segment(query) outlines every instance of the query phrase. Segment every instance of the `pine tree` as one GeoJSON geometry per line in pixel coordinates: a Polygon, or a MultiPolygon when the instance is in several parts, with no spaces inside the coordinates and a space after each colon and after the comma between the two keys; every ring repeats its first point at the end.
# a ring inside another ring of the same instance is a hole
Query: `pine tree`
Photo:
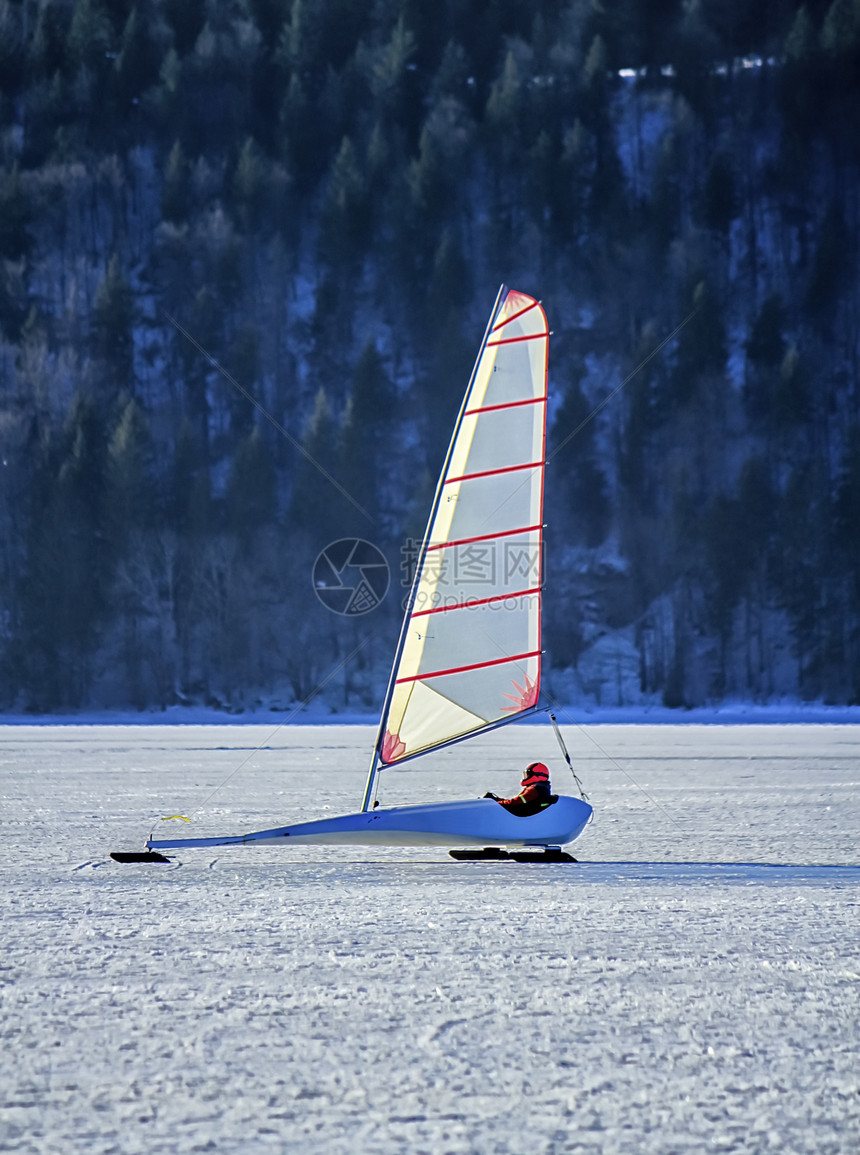
{"type": "Polygon", "coordinates": [[[485,111],[485,123],[502,158],[510,160],[519,149],[521,142],[520,137],[521,119],[523,110],[522,81],[518,64],[514,52],[509,50],[505,57],[502,72],[492,84],[485,111]]]}
{"type": "Polygon", "coordinates": [[[277,513],[276,473],[270,452],[257,426],[238,444],[233,460],[225,497],[226,521],[228,528],[245,543],[255,531],[274,522],[277,513]]]}
{"type": "Polygon", "coordinates": [[[156,484],[153,474],[153,447],[146,417],[139,403],[133,398],[128,398],[119,407],[119,418],[107,444],[106,472],[105,517],[106,536],[115,553],[122,554],[127,546],[129,535],[135,530],[148,529],[154,524],[157,507],[156,484]]]}
{"type": "Polygon", "coordinates": [[[28,64],[36,75],[47,78],[56,74],[63,67],[67,28],[65,14],[58,4],[46,3],[40,7],[34,33],[29,46],[28,64]]]}
{"type": "Polygon", "coordinates": [[[785,353],[785,340],[783,334],[785,326],[785,309],[780,294],[772,293],[765,299],[752,327],[746,346],[747,356],[750,362],[758,369],[772,369],[780,365],[785,353]]]}
{"type": "Polygon", "coordinates": [[[101,0],[75,0],[73,13],[68,33],[67,48],[67,59],[74,72],[86,67],[96,75],[102,75],[107,71],[108,54],[114,44],[114,36],[109,17],[101,0]]]}
{"type": "Polygon", "coordinates": [[[183,320],[196,344],[189,341],[184,335],[177,333],[175,339],[180,361],[185,391],[185,415],[193,426],[199,446],[204,455],[204,460],[208,460],[210,431],[209,425],[210,407],[207,389],[209,375],[212,367],[200,349],[206,349],[211,357],[216,352],[218,335],[222,328],[218,302],[206,284],[196,294],[189,317],[183,320]]]}
{"type": "Polygon", "coordinates": [[[778,81],[782,106],[785,113],[787,132],[806,143],[808,136],[816,130],[826,112],[828,85],[826,75],[826,66],[816,41],[815,31],[806,5],[802,5],[797,11],[784,43],[785,66],[780,73],[778,81]]]}
{"type": "Polygon", "coordinates": [[[94,351],[110,375],[107,385],[110,394],[114,395],[123,390],[134,391],[133,332],[135,312],[131,288],[123,273],[118,255],[114,254],[109,260],[104,278],[98,289],[93,308],[93,329],[94,351]]]}
{"type": "Polygon", "coordinates": [[[694,313],[679,334],[676,370],[673,376],[670,409],[677,403],[684,404],[693,397],[698,381],[708,376],[720,376],[724,373],[727,355],[725,323],[720,302],[708,281],[701,280],[695,286],[691,295],[694,313]]]}
{"type": "Polygon", "coordinates": [[[179,226],[186,220],[190,209],[190,180],[189,165],[180,141],[176,140],[171,149],[165,166],[162,193],[162,218],[179,226]]]}
{"type": "Polygon", "coordinates": [[[817,245],[807,290],[806,306],[809,312],[825,334],[832,333],[835,306],[842,293],[849,267],[847,258],[850,250],[850,241],[842,212],[838,203],[832,203],[827,210],[818,232],[817,245]]]}
{"type": "Polygon", "coordinates": [[[797,685],[803,699],[813,699],[820,694],[820,667],[821,645],[824,620],[819,573],[823,557],[822,542],[823,530],[830,522],[830,510],[820,504],[821,492],[818,480],[808,468],[801,466],[793,470],[778,508],[779,528],[779,549],[774,554],[774,577],[778,600],[788,614],[792,649],[797,662],[797,685]]]}
{"type": "Polygon", "coordinates": [[[557,456],[555,449],[551,450],[548,464],[566,531],[571,541],[595,549],[605,540],[610,527],[612,510],[605,477],[596,460],[595,447],[595,424],[588,421],[590,409],[578,381],[569,383],[553,426],[553,444],[562,443],[557,456]]]}
{"type": "Polygon", "coordinates": [[[471,269],[464,255],[458,235],[451,227],[445,227],[440,235],[433,259],[431,276],[427,292],[428,324],[434,328],[441,323],[445,324],[453,313],[460,313],[471,299],[473,290],[471,269]]]}
{"type": "Polygon", "coordinates": [[[703,193],[702,211],[704,222],[708,228],[724,236],[728,234],[729,229],[738,212],[738,208],[734,174],[730,158],[725,153],[716,153],[710,164],[703,193]]]}
{"type": "Polygon", "coordinates": [[[179,55],[184,55],[190,52],[204,26],[206,13],[206,0],[163,0],[164,14],[173,33],[179,55]]]}
{"type": "MultiPolygon", "coordinates": [[[[392,421],[395,401],[395,394],[375,342],[370,339],[365,346],[358,361],[353,375],[351,395],[355,420],[361,426],[376,433],[392,421]]],[[[374,443],[374,449],[379,447],[374,443]]]]}
{"type": "Polygon", "coordinates": [[[340,148],[332,163],[328,179],[327,195],[322,214],[320,246],[324,258],[332,268],[350,267],[369,239],[367,232],[370,220],[370,205],[367,185],[353,141],[347,136],[342,139],[340,148]]]}
{"type": "MultiPolygon", "coordinates": [[[[343,415],[338,436],[337,478],[348,492],[367,510],[373,523],[377,522],[385,485],[390,480],[393,468],[400,462],[394,435],[397,420],[396,394],[375,343],[368,341],[354,369],[351,390],[343,415]]],[[[355,527],[360,516],[355,510],[344,505],[342,516],[344,532],[351,526],[355,527]]],[[[370,526],[361,526],[361,532],[367,532],[370,526]]]]}
{"type": "Polygon", "coordinates": [[[415,38],[407,27],[401,14],[393,28],[388,42],[368,54],[365,63],[370,87],[378,113],[387,119],[397,115],[402,116],[404,111],[405,82],[408,75],[407,67],[416,49],[415,38]]]}
{"type": "Polygon", "coordinates": [[[318,542],[320,550],[332,539],[344,500],[319,469],[320,464],[327,472],[336,455],[337,428],[325,390],[321,387],[317,393],[312,414],[308,422],[304,439],[305,456],[300,459],[296,471],[289,511],[288,526],[290,532],[302,532],[318,542]]]}
{"type": "Polygon", "coordinates": [[[15,649],[21,684],[33,709],[76,708],[86,701],[92,679],[91,660],[99,642],[99,630],[108,616],[110,573],[104,538],[105,444],[103,423],[93,403],[80,395],[75,399],[60,440],[43,439],[39,450],[26,545],[27,558],[18,593],[21,612],[21,632],[15,649]]]}
{"type": "Polygon", "coordinates": [[[327,124],[323,128],[323,139],[321,144],[315,105],[311,100],[299,73],[293,71],[280,106],[278,119],[279,137],[279,151],[295,181],[300,193],[307,194],[325,170],[326,155],[325,142],[327,124]]]}
{"type": "Polygon", "coordinates": [[[755,421],[767,422],[776,418],[776,401],[781,366],[785,352],[785,340],[783,334],[785,323],[785,314],[781,297],[777,294],[770,294],[765,300],[751,328],[746,347],[749,369],[744,391],[744,402],[747,413],[755,421]]]}
{"type": "Polygon", "coordinates": [[[714,690],[718,697],[723,697],[729,688],[728,653],[735,626],[735,614],[744,599],[760,598],[769,549],[775,499],[772,493],[765,461],[756,457],[745,462],[738,484],[737,497],[717,494],[703,522],[702,532],[705,558],[710,574],[707,604],[709,618],[720,640],[720,667],[714,690]]]}
{"type": "Polygon", "coordinates": [[[436,98],[447,96],[451,96],[462,100],[466,97],[470,70],[468,58],[462,46],[456,40],[452,39],[446,45],[433,82],[434,94],[436,98]]]}
{"type": "Polygon", "coordinates": [[[161,584],[151,564],[158,505],[153,457],[154,453],[146,417],[137,401],[132,398],[120,403],[118,419],[107,444],[104,507],[104,535],[113,623],[124,672],[124,688],[114,687],[113,694],[126,693],[136,708],[143,709],[148,702],[147,661],[151,656],[147,633],[148,619],[159,616],[161,584]]]}
{"type": "Polygon", "coordinates": [[[850,61],[856,65],[860,52],[860,4],[855,0],[832,0],[821,27],[820,39],[822,50],[831,57],[850,61]]]}
{"type": "MultiPolygon", "coordinates": [[[[244,325],[235,335],[231,343],[230,354],[231,375],[237,380],[244,390],[252,396],[256,397],[260,369],[259,346],[259,339],[257,329],[250,325],[244,325]]],[[[244,394],[231,385],[226,396],[230,417],[231,432],[236,438],[244,439],[251,434],[254,417],[254,407],[244,394]]]]}
{"type": "Polygon", "coordinates": [[[679,168],[677,144],[674,134],[669,132],[662,139],[656,159],[649,210],[649,218],[655,245],[659,251],[664,251],[679,232],[681,209],[681,200],[679,182],[679,168]]]}
{"type": "Polygon", "coordinates": [[[849,686],[854,702],[860,697],[860,433],[855,427],[849,435],[841,464],[835,507],[835,516],[833,526],[833,555],[837,559],[847,584],[848,611],[846,615],[846,628],[852,642],[853,656],[849,671],[849,686]]]}
{"type": "Polygon", "coordinates": [[[0,181],[0,260],[16,261],[30,254],[33,242],[28,228],[32,219],[32,211],[22,188],[18,164],[16,162],[11,169],[0,181]]]}
{"type": "Polygon", "coordinates": [[[780,366],[774,406],[777,425],[780,431],[792,428],[806,428],[812,414],[812,399],[810,391],[810,375],[809,370],[795,345],[791,345],[787,350],[780,366]]]}
{"type": "MultiPolygon", "coordinates": [[[[375,522],[378,518],[379,506],[380,474],[385,470],[386,457],[374,451],[379,438],[373,421],[361,416],[362,401],[353,394],[348,398],[337,434],[336,476],[347,492],[354,496],[375,522]]],[[[365,524],[358,527],[355,513],[345,506],[331,522],[333,536],[368,532],[365,524]]]]}
{"type": "Polygon", "coordinates": [[[176,435],[168,491],[167,511],[169,524],[185,539],[199,544],[212,527],[211,498],[211,488],[206,449],[192,423],[186,418],[181,423],[176,435]]]}
{"type": "MultiPolygon", "coordinates": [[[[449,183],[443,160],[434,139],[425,127],[420,135],[418,155],[410,161],[406,175],[415,221],[416,232],[432,240],[433,229],[446,214],[449,183]]],[[[421,247],[428,248],[426,241],[421,247]]]]}
{"type": "Polygon", "coordinates": [[[245,231],[255,231],[258,226],[268,180],[267,164],[261,149],[253,137],[248,137],[243,144],[237,163],[233,179],[233,193],[239,212],[241,222],[245,231]]]}
{"type": "Polygon", "coordinates": [[[130,105],[137,104],[146,91],[157,79],[166,30],[152,11],[142,11],[136,4],[131,10],[124,24],[118,52],[114,61],[114,89],[120,117],[125,117],[130,105]]]}

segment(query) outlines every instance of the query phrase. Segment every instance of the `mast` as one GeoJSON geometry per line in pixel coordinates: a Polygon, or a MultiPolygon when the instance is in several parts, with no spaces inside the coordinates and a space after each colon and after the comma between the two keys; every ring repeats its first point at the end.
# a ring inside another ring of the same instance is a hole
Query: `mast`
{"type": "Polygon", "coordinates": [[[376,779],[378,764],[378,752],[375,746],[373,753],[366,783],[365,790],[361,807],[361,812],[366,812],[371,806],[376,779]]]}

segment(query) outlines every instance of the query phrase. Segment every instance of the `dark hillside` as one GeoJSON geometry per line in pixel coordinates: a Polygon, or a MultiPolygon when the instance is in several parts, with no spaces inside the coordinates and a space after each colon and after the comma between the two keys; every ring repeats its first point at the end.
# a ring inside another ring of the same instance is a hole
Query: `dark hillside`
{"type": "Polygon", "coordinates": [[[324,690],[334,706],[375,709],[396,632],[410,555],[488,312],[500,280],[541,297],[551,321],[552,461],[547,479],[549,542],[546,638],[556,695],[609,704],[656,700],[678,707],[725,699],[858,701],[860,688],[860,0],[825,3],[641,0],[613,4],[319,0],[0,0],[0,707],[34,711],[206,701],[229,706],[304,698],[364,641],[324,690]],[[364,536],[387,552],[395,581],[383,607],[351,623],[316,602],[310,574],[319,550],[341,536],[364,536]],[[626,386],[571,438],[588,414],[629,376],[626,386]]]}

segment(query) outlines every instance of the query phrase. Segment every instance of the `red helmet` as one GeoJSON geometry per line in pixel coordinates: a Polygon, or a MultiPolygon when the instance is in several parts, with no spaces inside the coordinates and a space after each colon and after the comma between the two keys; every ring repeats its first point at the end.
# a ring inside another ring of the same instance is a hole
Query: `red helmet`
{"type": "Polygon", "coordinates": [[[523,779],[523,784],[530,782],[549,782],[550,778],[550,773],[548,768],[544,763],[536,762],[529,765],[526,769],[523,779]]]}

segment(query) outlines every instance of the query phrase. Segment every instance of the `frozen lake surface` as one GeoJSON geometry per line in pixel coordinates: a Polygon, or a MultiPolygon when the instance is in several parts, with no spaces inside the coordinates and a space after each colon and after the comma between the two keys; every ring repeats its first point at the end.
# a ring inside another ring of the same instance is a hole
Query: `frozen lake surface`
{"type": "MultiPolygon", "coordinates": [[[[0,1150],[29,1152],[491,1152],[495,1153],[854,1152],[860,1150],[860,855],[860,731],[851,726],[603,726],[563,730],[595,809],[595,820],[573,847],[579,865],[452,862],[443,849],[243,848],[186,852],[168,866],[114,864],[108,851],[140,848],[149,832],[236,833],[358,808],[374,732],[367,727],[151,726],[0,727],[2,915],[0,1105],[0,1150]],[[193,817],[192,826],[157,819],[177,812],[193,817]]],[[[549,728],[510,727],[383,777],[382,805],[514,791],[522,766],[538,757],[551,764],[555,790],[572,791],[549,728]]]]}

